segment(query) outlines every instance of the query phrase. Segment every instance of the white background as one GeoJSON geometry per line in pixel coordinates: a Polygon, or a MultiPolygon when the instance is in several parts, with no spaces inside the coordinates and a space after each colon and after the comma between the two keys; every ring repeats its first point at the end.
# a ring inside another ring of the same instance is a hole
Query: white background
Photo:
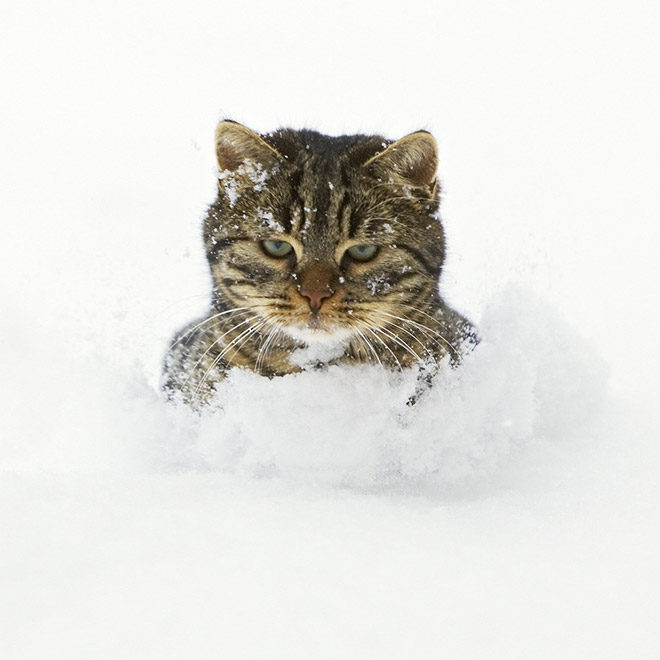
{"type": "Polygon", "coordinates": [[[40,2],[2,6],[0,140],[1,445],[0,654],[3,658],[477,658],[658,658],[659,583],[657,399],[659,148],[658,10],[656,2],[520,2],[294,3],[40,2]],[[439,143],[449,255],[442,290],[455,305],[493,333],[492,350],[467,372],[488,394],[472,400],[464,381],[438,418],[429,408],[395,452],[413,477],[440,465],[426,452],[421,470],[414,439],[443,424],[466,442],[454,450],[465,466],[436,479],[432,488],[379,489],[373,472],[353,472],[356,445],[372,460],[379,421],[395,399],[385,382],[367,429],[359,411],[376,389],[352,408],[341,376],[327,376],[330,400],[306,399],[305,382],[237,380],[226,393],[237,413],[203,423],[167,409],[156,394],[161,360],[172,332],[206,308],[208,285],[200,238],[200,218],[215,192],[212,130],[226,116],[263,132],[285,125],[330,133],[377,132],[394,139],[419,128],[431,129],[439,143]],[[237,434],[262,464],[267,453],[280,478],[264,479],[247,463],[231,468],[214,454],[246,414],[276,424],[265,436],[258,425],[237,434]],[[476,457],[496,424],[530,418],[512,449],[504,435],[483,473],[476,457]],[[281,427],[324,429],[299,465],[281,427]],[[546,333],[562,356],[556,369],[541,365],[546,333]],[[532,363],[527,381],[517,367],[532,363]],[[181,450],[192,445],[200,463],[181,450]],[[491,409],[482,402],[495,390],[491,409]]]}

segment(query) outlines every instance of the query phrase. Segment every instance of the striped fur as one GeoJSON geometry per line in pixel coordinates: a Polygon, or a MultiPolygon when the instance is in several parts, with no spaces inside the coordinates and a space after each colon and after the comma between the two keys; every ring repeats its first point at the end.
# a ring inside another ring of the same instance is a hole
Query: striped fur
{"type": "Polygon", "coordinates": [[[422,130],[393,143],[379,136],[364,135],[328,137],[312,131],[283,129],[262,137],[235,122],[221,122],[216,133],[217,156],[220,169],[218,197],[210,207],[204,223],[204,240],[213,282],[213,302],[208,314],[182,330],[175,338],[165,360],[165,390],[194,404],[208,401],[216,384],[232,366],[244,367],[269,377],[301,370],[290,356],[303,346],[335,346],[334,363],[379,363],[395,370],[422,364],[427,371],[446,356],[455,364],[467,346],[475,341],[475,332],[468,321],[444,303],[437,289],[445,252],[444,234],[438,213],[439,197],[436,144],[430,134],[422,130]],[[285,242],[294,246],[289,255],[278,259],[265,252],[263,241],[285,242]],[[376,255],[367,262],[357,261],[346,251],[353,246],[377,247],[376,255]],[[300,291],[325,291],[320,309],[314,309],[311,299],[300,291]]]}

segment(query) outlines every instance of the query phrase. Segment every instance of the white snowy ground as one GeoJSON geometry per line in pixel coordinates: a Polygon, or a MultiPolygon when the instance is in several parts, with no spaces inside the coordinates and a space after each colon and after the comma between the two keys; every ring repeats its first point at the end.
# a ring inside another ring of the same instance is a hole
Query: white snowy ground
{"type": "Polygon", "coordinates": [[[4,3],[0,10],[2,83],[0,185],[2,236],[0,247],[0,659],[7,660],[272,658],[649,659],[660,657],[660,450],[658,444],[658,165],[659,139],[658,11],[656,2],[433,3],[163,3],[121,2],[4,3]],[[370,369],[334,370],[269,381],[239,372],[221,386],[222,408],[200,417],[163,403],[157,390],[160,361],[172,331],[205,309],[208,284],[198,230],[204,208],[214,193],[213,128],[223,114],[265,132],[281,125],[313,127],[331,134],[371,130],[395,137],[425,126],[440,142],[445,223],[451,248],[442,291],[480,325],[484,340],[460,371],[444,375],[413,413],[404,406],[411,379],[370,369]]]}

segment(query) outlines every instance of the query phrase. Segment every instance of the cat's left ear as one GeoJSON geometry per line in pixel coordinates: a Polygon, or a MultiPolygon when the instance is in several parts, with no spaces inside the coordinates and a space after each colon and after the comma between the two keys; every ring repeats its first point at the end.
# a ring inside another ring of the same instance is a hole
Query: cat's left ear
{"type": "Polygon", "coordinates": [[[430,133],[422,130],[408,135],[391,144],[383,151],[375,155],[365,163],[365,167],[370,167],[384,173],[394,173],[418,186],[425,186],[432,190],[435,188],[438,159],[437,143],[430,133]]]}
{"type": "Polygon", "coordinates": [[[219,123],[215,133],[216,145],[216,154],[218,165],[221,171],[234,171],[241,165],[248,162],[260,164],[267,169],[273,166],[283,157],[258,134],[239,123],[229,120],[224,120],[219,123]]]}

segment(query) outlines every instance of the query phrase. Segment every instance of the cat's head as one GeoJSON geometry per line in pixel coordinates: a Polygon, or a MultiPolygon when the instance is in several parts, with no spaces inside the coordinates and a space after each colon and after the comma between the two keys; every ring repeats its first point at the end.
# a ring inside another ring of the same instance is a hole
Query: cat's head
{"type": "Polygon", "coordinates": [[[263,321],[266,329],[277,326],[292,337],[305,343],[341,341],[388,325],[395,317],[407,317],[410,309],[427,307],[437,295],[437,285],[444,257],[443,229],[438,218],[437,150],[434,138],[423,130],[393,142],[378,136],[363,135],[328,137],[312,131],[284,129],[262,136],[235,122],[222,121],[216,132],[216,150],[219,167],[219,193],[205,220],[204,237],[217,299],[263,321]]]}

